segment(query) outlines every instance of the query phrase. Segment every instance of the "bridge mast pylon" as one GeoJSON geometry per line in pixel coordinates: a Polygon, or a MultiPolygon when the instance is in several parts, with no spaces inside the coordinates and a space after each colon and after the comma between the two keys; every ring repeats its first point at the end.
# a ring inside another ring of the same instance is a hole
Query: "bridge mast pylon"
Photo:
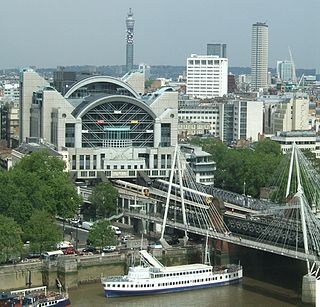
{"type": "MultiPolygon", "coordinates": [[[[181,158],[180,156],[181,154],[179,150],[178,144],[177,143],[175,150],[172,163],[169,181],[168,192],[166,200],[165,210],[162,227],[161,234],[160,242],[166,243],[164,236],[168,213],[170,201],[171,192],[173,183],[173,176],[177,169],[178,172],[179,184],[181,199],[182,211],[183,223],[186,227],[186,229],[188,225],[187,223],[185,205],[184,198],[183,179],[181,158]]],[[[188,239],[187,232],[187,230],[185,230],[185,234],[184,241],[186,243],[188,239]]]]}

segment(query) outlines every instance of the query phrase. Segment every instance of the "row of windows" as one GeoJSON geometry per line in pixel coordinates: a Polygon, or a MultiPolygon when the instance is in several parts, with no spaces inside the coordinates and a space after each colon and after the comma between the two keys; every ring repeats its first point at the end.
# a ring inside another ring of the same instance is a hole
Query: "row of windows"
{"type": "Polygon", "coordinates": [[[219,71],[192,71],[188,70],[188,72],[187,77],[191,77],[197,75],[197,76],[199,75],[216,76],[220,76],[221,74],[221,72],[219,71]]]}
{"type": "MultiPolygon", "coordinates": [[[[186,284],[197,283],[207,282],[209,281],[218,280],[218,277],[207,277],[209,278],[205,278],[190,280],[184,280],[172,282],[160,283],[157,284],[158,287],[169,286],[186,284]]],[[[156,285],[154,284],[135,284],[137,285],[120,283],[118,284],[108,284],[105,286],[114,288],[116,287],[121,288],[119,287],[126,288],[124,287],[131,288],[146,288],[153,287],[156,285]]],[[[228,278],[237,277],[239,273],[235,273],[233,274],[225,275],[226,280],[228,278]]],[[[223,276],[221,275],[219,279],[222,280],[223,276]]],[[[168,274],[163,274],[166,275],[170,275],[168,274]]],[[[186,272],[183,272],[183,273],[187,273],[186,272]]],[[[188,273],[190,273],[191,272],[187,272],[188,273]]]]}
{"type": "Polygon", "coordinates": [[[188,60],[188,64],[191,65],[218,65],[220,64],[220,60],[188,60]]]}
{"type": "Polygon", "coordinates": [[[208,90],[204,91],[196,90],[189,90],[188,88],[188,94],[196,94],[194,95],[198,94],[200,96],[206,94],[217,94],[218,96],[219,92],[220,91],[212,91],[208,90]]]}
{"type": "Polygon", "coordinates": [[[181,116],[181,119],[206,119],[210,120],[214,119],[213,120],[212,124],[219,124],[219,121],[215,122],[216,118],[215,117],[211,117],[197,116],[181,116]]]}
{"type": "MultiPolygon", "coordinates": [[[[295,141],[296,144],[305,145],[309,144],[311,145],[315,145],[315,141],[295,141]]],[[[278,143],[286,145],[292,145],[292,141],[278,141],[278,143]]]]}
{"type": "Polygon", "coordinates": [[[218,114],[219,111],[217,110],[195,110],[197,111],[191,110],[180,110],[179,113],[180,114],[198,113],[203,114],[218,114]]]}
{"type": "Polygon", "coordinates": [[[58,301],[54,300],[56,301],[53,301],[45,303],[41,303],[37,306],[41,307],[54,305],[58,303],[58,301]]]}
{"type": "Polygon", "coordinates": [[[211,270],[207,269],[205,270],[189,271],[177,273],[173,273],[161,274],[161,277],[178,276],[193,274],[198,274],[211,272],[211,270]]]}
{"type": "MultiPolygon", "coordinates": [[[[113,165],[113,169],[115,170],[120,169],[131,169],[132,167],[132,165],[126,165],[128,166],[122,165],[121,164],[119,168],[118,169],[118,165],[113,165]]],[[[135,169],[139,169],[137,168],[143,169],[143,165],[133,165],[134,170],[135,169]]],[[[106,165],[106,169],[111,169],[111,165],[106,165]]]]}

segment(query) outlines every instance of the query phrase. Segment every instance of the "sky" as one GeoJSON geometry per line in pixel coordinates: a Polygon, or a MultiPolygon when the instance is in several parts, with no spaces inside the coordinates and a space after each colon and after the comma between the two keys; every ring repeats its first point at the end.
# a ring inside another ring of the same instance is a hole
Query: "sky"
{"type": "Polygon", "coordinates": [[[206,54],[206,44],[216,42],[226,43],[229,66],[250,67],[251,30],[252,24],[258,21],[267,22],[269,29],[269,67],[275,67],[277,60],[289,59],[288,47],[290,45],[296,68],[316,68],[320,73],[320,28],[319,24],[320,0],[306,0],[302,2],[295,0],[199,0],[195,1],[185,0],[54,0],[1,0],[0,5],[0,27],[1,31],[0,50],[0,68],[20,68],[34,65],[39,68],[76,65],[118,65],[125,64],[125,40],[126,36],[125,19],[130,6],[133,10],[135,22],[134,49],[134,64],[145,63],[152,65],[185,65],[187,57],[193,54],[206,54]]]}

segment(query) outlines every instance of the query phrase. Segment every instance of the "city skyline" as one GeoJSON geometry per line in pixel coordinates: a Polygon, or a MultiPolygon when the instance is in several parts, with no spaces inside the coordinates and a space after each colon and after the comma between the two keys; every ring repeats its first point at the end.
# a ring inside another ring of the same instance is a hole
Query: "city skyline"
{"type": "Polygon", "coordinates": [[[63,3],[50,3],[38,0],[28,0],[28,6],[24,6],[22,0],[12,0],[1,5],[3,12],[9,12],[1,17],[0,24],[3,33],[0,54],[0,68],[19,68],[33,65],[37,67],[54,67],[62,65],[124,65],[126,60],[126,37],[125,20],[129,7],[133,10],[136,22],[135,27],[135,49],[134,64],[145,63],[152,65],[178,65],[185,66],[186,59],[192,54],[206,55],[206,43],[224,42],[228,47],[229,66],[250,67],[251,25],[257,21],[269,23],[269,67],[276,67],[276,60],[289,60],[288,46],[291,47],[296,68],[315,68],[320,71],[319,43],[313,33],[314,23],[320,4],[314,0],[308,2],[308,18],[302,18],[301,11],[288,0],[266,5],[262,0],[240,2],[232,0],[227,3],[212,3],[208,1],[201,1],[196,7],[172,2],[165,0],[160,3],[151,3],[144,0],[134,3],[128,0],[119,2],[112,0],[107,3],[100,0],[93,0],[89,2],[82,0],[63,3]],[[249,10],[250,14],[238,14],[249,10]]]}

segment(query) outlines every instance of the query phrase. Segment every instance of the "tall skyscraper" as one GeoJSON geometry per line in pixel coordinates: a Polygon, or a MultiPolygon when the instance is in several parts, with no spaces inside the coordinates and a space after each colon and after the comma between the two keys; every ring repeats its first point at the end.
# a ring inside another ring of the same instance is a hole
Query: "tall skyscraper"
{"type": "Polygon", "coordinates": [[[215,55],[220,57],[221,58],[227,58],[227,54],[226,50],[227,46],[226,44],[216,43],[211,43],[207,44],[207,55],[215,55]]]}
{"type": "Polygon", "coordinates": [[[135,21],[133,18],[133,14],[131,8],[130,9],[126,19],[127,36],[126,37],[126,70],[127,72],[132,70],[133,68],[134,41],[133,36],[134,38],[134,25],[135,21]]]}
{"type": "Polygon", "coordinates": [[[267,75],[268,73],[268,25],[265,23],[258,22],[252,25],[252,35],[251,58],[251,87],[253,90],[257,90],[260,88],[267,89],[268,85],[267,75]]]}

